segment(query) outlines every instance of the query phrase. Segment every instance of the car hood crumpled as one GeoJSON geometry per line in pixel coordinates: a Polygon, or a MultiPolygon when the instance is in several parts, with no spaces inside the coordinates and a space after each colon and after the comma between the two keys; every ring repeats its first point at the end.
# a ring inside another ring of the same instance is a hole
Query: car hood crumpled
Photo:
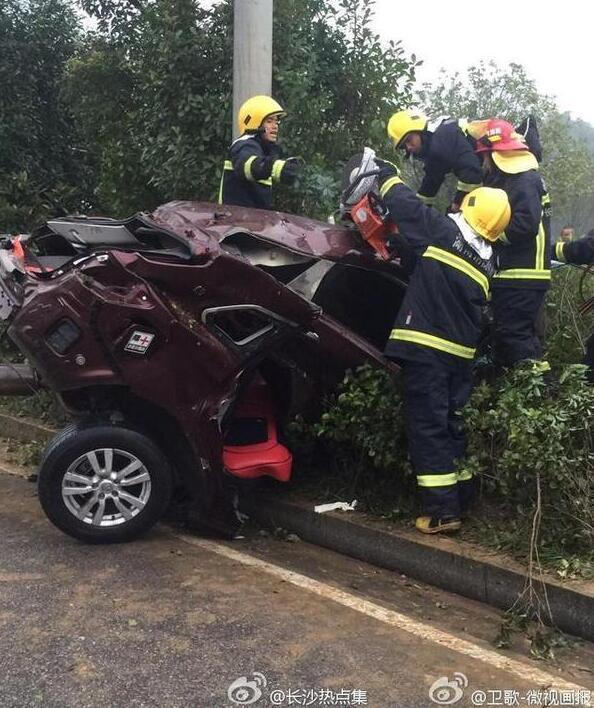
{"type": "Polygon", "coordinates": [[[343,227],[285,213],[251,208],[190,201],[173,201],[157,208],[150,216],[154,221],[165,226],[176,233],[191,239],[203,240],[205,235],[215,239],[219,242],[231,234],[239,232],[246,232],[295,252],[308,256],[338,261],[350,256],[375,258],[372,249],[364,243],[356,231],[343,227]]]}

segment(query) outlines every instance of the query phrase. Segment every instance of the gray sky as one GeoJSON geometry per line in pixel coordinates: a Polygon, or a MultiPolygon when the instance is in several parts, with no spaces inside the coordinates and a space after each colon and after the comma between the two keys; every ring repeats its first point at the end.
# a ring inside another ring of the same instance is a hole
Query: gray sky
{"type": "Polygon", "coordinates": [[[435,80],[440,69],[463,71],[480,60],[493,60],[502,66],[512,61],[524,65],[529,76],[536,81],[539,91],[555,96],[560,109],[594,124],[594,3],[590,0],[568,0],[556,4],[533,0],[521,2],[459,3],[443,0],[425,0],[415,3],[404,3],[400,0],[377,0],[374,29],[384,39],[401,40],[407,53],[414,53],[425,62],[416,74],[421,82],[435,80]]]}

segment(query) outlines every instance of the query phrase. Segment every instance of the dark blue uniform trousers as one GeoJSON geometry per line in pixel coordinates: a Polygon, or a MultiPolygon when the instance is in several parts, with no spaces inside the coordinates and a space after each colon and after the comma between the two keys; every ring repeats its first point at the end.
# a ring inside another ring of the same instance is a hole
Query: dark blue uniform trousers
{"type": "Polygon", "coordinates": [[[461,417],[458,413],[468,400],[472,389],[472,375],[471,362],[424,349],[418,359],[401,360],[402,372],[403,410],[412,466],[420,489],[423,515],[439,517],[458,516],[470,505],[474,492],[474,482],[469,474],[461,473],[458,461],[464,457],[466,444],[461,417]]]}
{"type": "Polygon", "coordinates": [[[546,289],[515,288],[511,287],[492,288],[491,301],[494,324],[494,347],[495,363],[500,366],[510,367],[521,361],[530,359],[539,360],[542,356],[542,347],[536,331],[537,318],[544,301],[546,294],[546,289]]]}

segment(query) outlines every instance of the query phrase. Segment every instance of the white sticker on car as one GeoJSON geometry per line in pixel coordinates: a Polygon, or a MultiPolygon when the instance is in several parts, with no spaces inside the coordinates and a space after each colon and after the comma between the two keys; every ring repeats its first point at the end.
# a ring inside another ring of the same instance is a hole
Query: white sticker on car
{"type": "Polygon", "coordinates": [[[155,334],[139,330],[134,330],[124,348],[125,351],[141,354],[145,354],[155,337],[155,334]]]}

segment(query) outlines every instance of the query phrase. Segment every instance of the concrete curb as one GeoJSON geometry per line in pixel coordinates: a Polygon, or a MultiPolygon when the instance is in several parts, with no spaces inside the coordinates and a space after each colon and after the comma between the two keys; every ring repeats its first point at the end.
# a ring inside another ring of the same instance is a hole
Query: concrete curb
{"type": "Polygon", "coordinates": [[[56,434],[57,430],[27,419],[14,416],[4,413],[0,413],[0,436],[19,440],[23,442],[39,441],[40,442],[47,442],[56,434]]]}
{"type": "MultiPolygon", "coordinates": [[[[387,530],[355,513],[349,512],[347,517],[340,517],[337,512],[320,514],[314,512],[311,504],[288,502],[276,497],[248,496],[241,503],[242,511],[266,527],[281,527],[297,534],[304,540],[384,568],[397,571],[432,585],[505,610],[511,607],[524,588],[525,574],[521,566],[484,558],[484,553],[468,544],[443,538],[427,540],[410,535],[406,532],[387,530]]],[[[545,586],[554,621],[558,629],[594,642],[594,593],[590,588],[570,586],[545,578],[545,586]]]]}

